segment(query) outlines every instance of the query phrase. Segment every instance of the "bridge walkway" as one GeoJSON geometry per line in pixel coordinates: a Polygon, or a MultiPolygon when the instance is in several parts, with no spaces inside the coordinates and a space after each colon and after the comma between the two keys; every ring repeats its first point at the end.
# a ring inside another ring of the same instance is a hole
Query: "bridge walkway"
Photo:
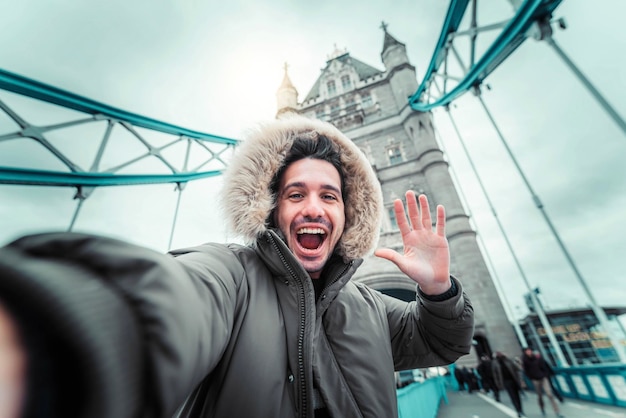
{"type": "MultiPolygon", "coordinates": [[[[471,393],[447,390],[448,403],[441,402],[437,418],[516,418],[517,414],[506,392],[501,392],[500,403],[496,402],[492,394],[487,394],[480,392],[471,393]]],[[[565,398],[565,403],[559,403],[561,414],[566,418],[626,418],[626,408],[583,401],[578,399],[571,399],[565,398]]],[[[534,392],[525,391],[521,401],[525,418],[543,418],[534,392]]],[[[546,418],[555,417],[550,404],[546,401],[546,418]]]]}

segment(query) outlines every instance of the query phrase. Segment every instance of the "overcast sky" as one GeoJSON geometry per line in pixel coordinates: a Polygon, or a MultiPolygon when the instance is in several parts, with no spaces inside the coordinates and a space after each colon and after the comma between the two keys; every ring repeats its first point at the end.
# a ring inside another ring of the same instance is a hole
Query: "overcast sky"
{"type": "MultiPolygon", "coordinates": [[[[195,130],[236,138],[253,123],[273,118],[277,108],[275,94],[283,76],[283,62],[289,62],[289,74],[302,99],[314,83],[335,45],[376,68],[384,69],[380,57],[383,40],[380,21],[388,22],[390,33],[406,45],[411,62],[416,66],[419,81],[428,65],[447,9],[447,2],[421,0],[356,2],[238,1],[218,2],[191,0],[112,0],[105,2],[26,0],[16,1],[0,0],[4,5],[0,20],[0,68],[136,113],[195,130]]],[[[624,305],[626,290],[624,283],[626,236],[626,137],[547,44],[529,39],[489,79],[483,97],[520,166],[598,303],[624,305]]],[[[468,94],[456,101],[451,111],[487,192],[532,286],[540,286],[545,304],[552,308],[587,305],[589,301],[476,97],[468,94]]],[[[564,0],[554,16],[566,18],[568,30],[555,32],[554,39],[623,117],[626,113],[625,38],[622,27],[626,4],[620,0],[584,1],[564,0]]],[[[165,251],[176,200],[172,185],[97,189],[84,204],[75,229],[115,236],[165,251]]],[[[437,129],[497,280],[514,315],[526,313],[521,295],[527,290],[445,111],[435,110],[434,115],[437,129]]],[[[1,185],[0,190],[0,244],[23,234],[68,227],[76,204],[71,189],[1,185]]],[[[184,193],[173,247],[232,239],[225,232],[215,203],[221,181],[215,179],[189,183],[184,193]]],[[[56,167],[31,140],[0,142],[0,165],[48,168],[56,167]]],[[[57,113],[0,90],[0,99],[29,115],[33,124],[48,124],[57,113]]],[[[509,18],[513,11],[507,0],[493,0],[478,15],[480,25],[509,18]]],[[[93,158],[84,138],[63,144],[63,138],[56,140],[85,165],[93,158]]],[[[6,116],[0,114],[0,134],[16,130],[6,116]]],[[[493,39],[494,33],[480,37],[483,46],[493,39]]]]}

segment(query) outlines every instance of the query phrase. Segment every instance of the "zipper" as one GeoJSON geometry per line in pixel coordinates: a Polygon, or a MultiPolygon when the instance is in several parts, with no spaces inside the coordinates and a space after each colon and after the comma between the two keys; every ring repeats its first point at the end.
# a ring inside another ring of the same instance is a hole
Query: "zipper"
{"type": "Polygon", "coordinates": [[[324,298],[324,292],[342,277],[348,270],[348,269],[352,267],[354,262],[352,259],[335,277],[333,280],[329,281],[325,284],[325,286],[320,293],[320,297],[324,298]]]}
{"type": "Polygon", "coordinates": [[[304,360],[304,335],[306,319],[305,308],[305,300],[306,296],[304,290],[304,286],[301,278],[295,273],[277,244],[271,233],[268,233],[269,240],[279,256],[281,261],[288,271],[292,278],[298,282],[299,286],[299,298],[300,324],[298,336],[298,366],[300,389],[300,397],[302,401],[302,406],[301,417],[306,418],[308,411],[308,402],[306,390],[306,384],[304,360]]]}

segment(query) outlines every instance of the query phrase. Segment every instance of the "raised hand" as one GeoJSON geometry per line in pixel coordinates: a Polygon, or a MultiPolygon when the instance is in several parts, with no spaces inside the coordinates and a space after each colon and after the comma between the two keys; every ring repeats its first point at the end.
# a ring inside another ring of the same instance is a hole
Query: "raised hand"
{"type": "Polygon", "coordinates": [[[396,264],[402,272],[419,284],[420,288],[425,294],[432,295],[442,294],[450,288],[450,259],[448,242],[445,235],[445,211],[443,206],[438,204],[436,214],[436,226],[433,232],[431,217],[427,198],[424,194],[419,196],[419,209],[418,200],[413,191],[406,191],[406,198],[408,213],[408,220],[402,200],[398,199],[393,203],[398,226],[402,237],[404,248],[403,255],[391,249],[377,249],[375,255],[389,260],[396,264]]]}

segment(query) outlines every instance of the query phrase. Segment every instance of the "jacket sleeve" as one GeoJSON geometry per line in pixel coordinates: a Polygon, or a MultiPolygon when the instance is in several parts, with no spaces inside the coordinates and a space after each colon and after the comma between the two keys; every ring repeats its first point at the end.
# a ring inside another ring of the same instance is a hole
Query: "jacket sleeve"
{"type": "MultiPolygon", "coordinates": [[[[30,357],[42,352],[39,346],[52,342],[63,349],[47,350],[46,355],[53,366],[63,360],[56,353],[65,353],[66,369],[62,373],[72,376],[75,382],[71,396],[81,417],[169,417],[177,407],[218,362],[229,339],[244,273],[233,252],[221,245],[205,246],[181,252],[175,257],[112,239],[79,234],[59,233],[24,237],[0,249],[0,298],[20,317],[19,326],[26,328],[24,334],[32,334],[33,329],[45,330],[45,342],[26,348],[30,357]]],[[[40,392],[30,384],[27,396],[40,392]]]]}
{"type": "Polygon", "coordinates": [[[500,364],[496,358],[492,362],[492,369],[494,381],[498,389],[504,389],[504,385],[502,373],[500,364]]]}
{"type": "Polygon", "coordinates": [[[385,302],[390,331],[391,342],[396,370],[417,368],[450,364],[470,351],[474,327],[474,315],[471,303],[458,280],[452,277],[458,290],[456,295],[443,301],[432,301],[421,297],[418,289],[418,296],[415,302],[406,303],[382,294],[385,302]]]}

